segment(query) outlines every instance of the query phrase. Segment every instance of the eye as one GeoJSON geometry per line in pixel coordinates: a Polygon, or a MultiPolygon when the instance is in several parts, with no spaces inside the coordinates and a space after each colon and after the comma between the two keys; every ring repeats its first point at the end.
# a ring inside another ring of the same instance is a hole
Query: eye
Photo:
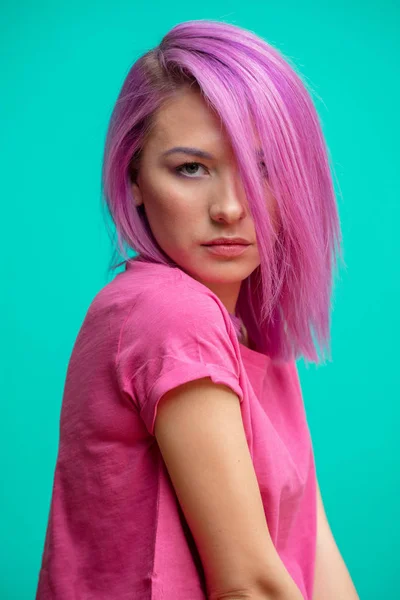
{"type": "Polygon", "coordinates": [[[189,176],[193,175],[196,175],[196,168],[199,167],[206,169],[206,167],[200,163],[196,162],[186,162],[181,165],[177,167],[176,167],[175,171],[180,175],[185,176],[183,177],[194,178],[189,176]],[[188,168],[189,170],[185,172],[190,174],[183,174],[183,171],[188,168]]]}

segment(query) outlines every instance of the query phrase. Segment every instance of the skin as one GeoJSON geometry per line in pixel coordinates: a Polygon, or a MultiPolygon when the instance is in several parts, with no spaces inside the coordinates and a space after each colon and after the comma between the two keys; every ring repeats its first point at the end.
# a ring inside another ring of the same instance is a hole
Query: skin
{"type": "MultiPolygon", "coordinates": [[[[260,263],[255,230],[231,145],[217,114],[209,108],[199,92],[188,88],[183,88],[155,114],[152,129],[142,150],[138,175],[132,186],[132,194],[136,206],[143,204],[152,233],[162,250],[191,276],[212,290],[219,298],[230,313],[234,313],[242,281],[249,276],[260,263]],[[222,236],[239,236],[252,243],[240,257],[229,257],[214,256],[203,244],[222,236]],[[194,147],[210,153],[213,158],[206,158],[179,152],[163,157],[163,153],[177,146],[194,147]]],[[[271,216],[275,215],[276,206],[272,198],[266,197],[271,216]]]]}

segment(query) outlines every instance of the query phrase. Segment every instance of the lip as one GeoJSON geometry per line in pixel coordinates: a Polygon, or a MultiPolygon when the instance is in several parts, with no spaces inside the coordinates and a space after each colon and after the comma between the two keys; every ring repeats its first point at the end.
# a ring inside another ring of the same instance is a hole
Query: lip
{"type": "Polygon", "coordinates": [[[237,237],[220,237],[209,241],[209,242],[202,245],[208,245],[206,246],[213,245],[226,245],[230,244],[241,245],[250,245],[249,241],[243,238],[237,237]]]}
{"type": "Polygon", "coordinates": [[[219,256],[234,257],[239,256],[245,252],[249,248],[250,244],[235,244],[229,243],[231,244],[219,244],[203,245],[211,253],[219,256]]]}

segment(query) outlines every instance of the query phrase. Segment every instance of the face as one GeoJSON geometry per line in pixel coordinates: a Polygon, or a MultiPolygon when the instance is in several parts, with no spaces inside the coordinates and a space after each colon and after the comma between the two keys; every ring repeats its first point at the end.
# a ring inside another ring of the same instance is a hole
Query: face
{"type": "MultiPolygon", "coordinates": [[[[218,117],[207,105],[198,92],[185,89],[161,108],[155,116],[152,130],[142,150],[136,182],[131,185],[135,205],[143,204],[152,233],[162,250],[186,272],[212,290],[233,314],[242,281],[252,273],[260,263],[255,231],[231,146],[218,117]],[[239,256],[227,256],[214,254],[211,247],[205,245],[215,238],[232,236],[244,238],[249,244],[239,256]],[[170,151],[177,147],[191,148],[192,152],[182,150],[170,151]]],[[[274,209],[273,199],[267,199],[270,209],[274,209]]]]}

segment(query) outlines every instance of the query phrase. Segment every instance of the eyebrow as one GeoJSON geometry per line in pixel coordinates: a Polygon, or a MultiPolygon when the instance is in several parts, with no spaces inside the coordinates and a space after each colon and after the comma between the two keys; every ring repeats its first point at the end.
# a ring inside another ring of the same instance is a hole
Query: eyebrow
{"type": "Polygon", "coordinates": [[[191,156],[195,156],[211,160],[214,158],[212,154],[197,148],[181,146],[177,146],[170,149],[163,153],[162,156],[167,156],[174,153],[182,153],[187,154],[191,156]]]}
{"type": "MultiPolygon", "coordinates": [[[[211,160],[215,157],[210,153],[195,147],[176,146],[166,151],[161,155],[164,157],[170,155],[174,153],[183,153],[189,155],[211,160]]],[[[262,149],[256,149],[256,153],[258,157],[263,157],[263,153],[262,149]]]]}

